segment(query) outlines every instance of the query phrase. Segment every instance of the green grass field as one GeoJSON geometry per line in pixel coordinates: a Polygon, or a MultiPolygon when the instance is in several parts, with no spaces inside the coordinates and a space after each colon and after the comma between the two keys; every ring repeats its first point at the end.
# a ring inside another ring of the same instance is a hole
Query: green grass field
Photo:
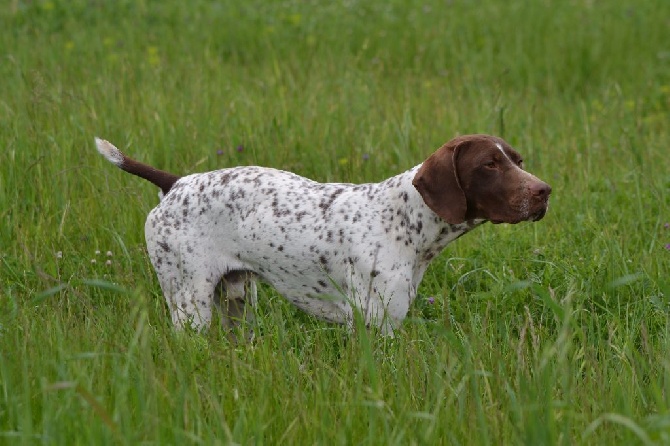
{"type": "Polygon", "coordinates": [[[0,444],[418,444],[670,444],[670,13],[668,0],[422,1],[308,1],[7,0],[0,7],[0,444]],[[217,328],[201,334],[174,332],[144,245],[143,220],[157,201],[156,188],[111,166],[94,150],[94,135],[109,139],[134,158],[181,175],[249,163],[290,170],[320,181],[375,182],[418,164],[451,137],[476,131],[503,136],[524,155],[526,167],[554,187],[549,214],[538,224],[484,226],[449,246],[427,272],[408,320],[393,340],[318,321],[294,309],[269,287],[262,287],[255,342],[232,346],[217,328]]]}

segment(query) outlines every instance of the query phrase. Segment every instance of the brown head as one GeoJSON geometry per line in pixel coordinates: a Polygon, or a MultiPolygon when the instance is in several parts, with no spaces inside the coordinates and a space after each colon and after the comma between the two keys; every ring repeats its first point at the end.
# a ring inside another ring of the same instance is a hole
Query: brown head
{"type": "Polygon", "coordinates": [[[539,221],[547,211],[551,187],[523,169],[522,157],[501,138],[487,135],[465,135],[453,139],[441,147],[424,162],[415,176],[413,183],[428,207],[448,223],[456,224],[475,219],[484,219],[496,223],[517,223],[523,221],[539,221]]]}

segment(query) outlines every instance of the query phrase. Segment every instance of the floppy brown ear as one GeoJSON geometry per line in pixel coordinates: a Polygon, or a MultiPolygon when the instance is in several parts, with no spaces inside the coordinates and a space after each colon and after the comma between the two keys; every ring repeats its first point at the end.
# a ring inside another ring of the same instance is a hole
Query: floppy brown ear
{"type": "Polygon", "coordinates": [[[451,224],[464,223],[467,209],[466,197],[460,185],[456,167],[457,160],[461,147],[465,145],[463,141],[458,138],[447,143],[430,156],[422,165],[413,180],[413,184],[420,194],[428,207],[445,221],[451,224]]]}

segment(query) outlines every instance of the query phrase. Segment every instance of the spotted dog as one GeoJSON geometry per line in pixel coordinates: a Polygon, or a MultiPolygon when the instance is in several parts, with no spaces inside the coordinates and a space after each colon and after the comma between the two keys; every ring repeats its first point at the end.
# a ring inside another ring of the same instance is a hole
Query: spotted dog
{"type": "Polygon", "coordinates": [[[541,220],[547,211],[551,187],[523,169],[521,156],[501,138],[487,135],[466,135],[448,141],[421,164],[382,182],[366,184],[319,183],[289,172],[263,167],[236,167],[179,177],[130,159],[108,141],[96,138],[97,150],[119,168],[155,183],[162,190],[162,201],[149,213],[145,226],[147,248],[176,327],[190,324],[198,329],[209,325],[214,311],[218,311],[225,326],[230,328],[253,312],[244,310],[257,302],[256,279],[264,280],[298,308],[324,320],[352,325],[354,312],[358,310],[368,325],[378,326],[383,333],[391,334],[405,318],[430,261],[452,241],[485,222],[512,223],[541,220]]]}

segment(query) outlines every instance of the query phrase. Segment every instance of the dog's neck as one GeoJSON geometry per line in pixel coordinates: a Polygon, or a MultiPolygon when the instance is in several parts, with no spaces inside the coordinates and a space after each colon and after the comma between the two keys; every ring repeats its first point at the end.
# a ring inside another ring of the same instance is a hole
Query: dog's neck
{"type": "Polygon", "coordinates": [[[482,219],[475,219],[456,224],[447,223],[428,207],[412,183],[413,179],[421,164],[381,183],[383,189],[389,191],[392,195],[389,199],[396,204],[393,218],[397,220],[392,226],[396,240],[414,249],[419,268],[423,268],[451,242],[488,220],[482,219]]]}

